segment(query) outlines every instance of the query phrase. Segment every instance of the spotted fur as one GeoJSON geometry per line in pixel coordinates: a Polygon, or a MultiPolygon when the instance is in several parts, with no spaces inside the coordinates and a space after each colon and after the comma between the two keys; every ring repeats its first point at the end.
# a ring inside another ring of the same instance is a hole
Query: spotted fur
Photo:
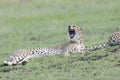
{"type": "Polygon", "coordinates": [[[120,45],[120,32],[114,32],[110,37],[109,35],[108,42],[106,43],[95,46],[93,46],[86,48],[88,51],[93,51],[99,49],[105,48],[111,46],[120,45]]]}
{"type": "Polygon", "coordinates": [[[69,56],[69,55],[77,52],[84,53],[85,48],[83,42],[83,36],[82,32],[83,32],[82,28],[76,25],[69,25],[68,28],[68,32],[70,39],[70,41],[60,46],[48,48],[42,48],[26,49],[20,49],[15,51],[10,55],[9,60],[10,61],[4,61],[4,65],[12,65],[23,64],[27,62],[28,62],[29,59],[36,57],[42,57],[51,55],[55,55],[63,53],[65,56],[69,56]]]}

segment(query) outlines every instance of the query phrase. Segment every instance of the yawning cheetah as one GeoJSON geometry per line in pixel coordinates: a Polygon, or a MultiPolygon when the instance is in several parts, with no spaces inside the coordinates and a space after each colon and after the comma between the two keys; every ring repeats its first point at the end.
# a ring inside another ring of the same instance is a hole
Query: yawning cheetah
{"type": "Polygon", "coordinates": [[[63,53],[65,56],[69,56],[69,55],[77,52],[84,53],[85,48],[83,42],[83,36],[82,32],[83,32],[82,28],[77,25],[69,25],[68,28],[68,32],[70,39],[70,41],[60,46],[48,48],[42,48],[26,49],[20,49],[15,51],[10,55],[9,60],[10,61],[4,61],[4,65],[13,65],[22,64],[26,62],[30,59],[34,57],[41,57],[51,55],[55,55],[63,53]]]}

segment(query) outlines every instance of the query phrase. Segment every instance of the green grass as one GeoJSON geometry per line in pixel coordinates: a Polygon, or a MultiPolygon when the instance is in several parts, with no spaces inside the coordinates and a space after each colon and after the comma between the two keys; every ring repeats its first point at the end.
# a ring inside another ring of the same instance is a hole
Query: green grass
{"type": "MultiPolygon", "coordinates": [[[[84,29],[84,42],[85,46],[89,46],[103,43],[107,41],[108,36],[112,33],[116,31],[120,31],[120,4],[119,6],[120,0],[74,0],[76,1],[70,0],[1,0],[0,3],[0,59],[0,63],[2,64],[4,60],[7,60],[10,54],[15,50],[22,48],[29,49],[29,48],[42,47],[47,47],[59,45],[69,41],[69,39],[67,33],[67,26],[70,24],[77,24],[83,27],[84,29]]],[[[119,67],[120,61],[120,50],[119,50],[115,52],[113,50],[118,47],[116,45],[116,47],[104,49],[92,52],[89,54],[85,55],[77,53],[69,57],[65,57],[62,55],[56,56],[52,56],[40,58],[30,60],[28,64],[25,66],[17,65],[19,66],[11,66],[3,67],[5,66],[0,66],[0,80],[120,80],[120,65],[119,67]]]]}

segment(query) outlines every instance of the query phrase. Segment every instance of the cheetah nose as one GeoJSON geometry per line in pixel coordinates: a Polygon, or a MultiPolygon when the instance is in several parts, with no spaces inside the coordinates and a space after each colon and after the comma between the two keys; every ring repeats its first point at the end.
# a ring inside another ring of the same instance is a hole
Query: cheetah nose
{"type": "Polygon", "coordinates": [[[71,27],[72,26],[68,26],[69,30],[71,27]]]}
{"type": "Polygon", "coordinates": [[[69,30],[73,30],[73,27],[72,26],[68,26],[69,30]]]}

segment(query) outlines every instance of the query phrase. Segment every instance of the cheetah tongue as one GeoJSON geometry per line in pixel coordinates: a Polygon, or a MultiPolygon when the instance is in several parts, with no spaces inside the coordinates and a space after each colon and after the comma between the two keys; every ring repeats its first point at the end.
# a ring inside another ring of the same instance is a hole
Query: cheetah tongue
{"type": "Polygon", "coordinates": [[[74,34],[70,34],[70,35],[71,40],[74,36],[74,34]]]}

